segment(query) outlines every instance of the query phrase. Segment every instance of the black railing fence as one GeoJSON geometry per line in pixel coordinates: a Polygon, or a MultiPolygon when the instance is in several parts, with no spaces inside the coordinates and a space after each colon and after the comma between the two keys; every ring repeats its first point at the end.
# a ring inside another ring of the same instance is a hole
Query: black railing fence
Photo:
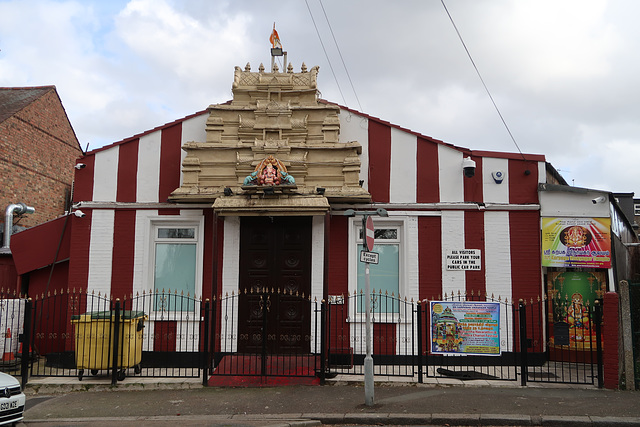
{"type": "MultiPolygon", "coordinates": [[[[198,378],[206,385],[210,376],[289,376],[326,378],[341,375],[362,376],[366,347],[365,295],[358,293],[321,300],[279,289],[264,288],[218,296],[210,301],[169,291],[151,291],[119,300],[104,295],[71,290],[57,291],[31,298],[0,293],[0,342],[3,346],[0,370],[22,377],[24,385],[30,377],[48,376],[77,377],[78,381],[88,376],[107,377],[114,384],[128,376],[198,378]]],[[[376,377],[405,377],[422,383],[428,377],[519,381],[523,386],[528,382],[552,382],[602,385],[601,304],[589,306],[557,296],[553,298],[531,298],[515,302],[478,294],[452,294],[432,300],[415,301],[374,290],[371,296],[371,349],[376,377]]]]}

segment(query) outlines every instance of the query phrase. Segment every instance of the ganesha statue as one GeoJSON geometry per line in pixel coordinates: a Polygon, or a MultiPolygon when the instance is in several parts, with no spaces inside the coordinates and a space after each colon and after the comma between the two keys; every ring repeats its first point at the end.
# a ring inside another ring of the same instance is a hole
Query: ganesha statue
{"type": "Polygon", "coordinates": [[[270,155],[259,163],[251,174],[244,179],[243,185],[259,185],[264,186],[287,185],[295,185],[295,179],[290,175],[288,173],[283,163],[279,160],[270,155]]]}

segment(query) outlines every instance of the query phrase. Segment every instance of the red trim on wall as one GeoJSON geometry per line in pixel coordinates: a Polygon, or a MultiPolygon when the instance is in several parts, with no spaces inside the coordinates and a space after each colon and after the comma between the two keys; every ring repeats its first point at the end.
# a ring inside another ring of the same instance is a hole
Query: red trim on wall
{"type": "Polygon", "coordinates": [[[469,270],[465,271],[466,292],[469,294],[479,295],[480,291],[483,295],[486,291],[485,268],[485,259],[484,230],[484,212],[476,211],[465,211],[464,222],[465,249],[480,249],[482,266],[481,270],[469,270]]]}
{"type": "Polygon", "coordinates": [[[181,151],[182,121],[175,125],[162,130],[161,137],[160,169],[159,180],[159,193],[158,197],[159,202],[165,202],[171,193],[180,186],[181,151]]]}
{"type": "Polygon", "coordinates": [[[111,295],[115,298],[123,299],[130,296],[133,291],[133,278],[135,251],[135,237],[136,211],[132,210],[115,210],[114,227],[112,261],[111,288],[111,295]]]}
{"type": "Polygon", "coordinates": [[[89,155],[80,159],[77,163],[82,163],[86,165],[83,169],[76,169],[75,171],[73,193],[73,202],[86,201],[92,200],[93,196],[93,189],[95,162],[95,155],[89,155]]]}
{"type": "Polygon", "coordinates": [[[416,195],[418,203],[435,203],[439,202],[439,187],[438,144],[434,142],[418,137],[417,144],[417,184],[416,195]]]}
{"type": "Polygon", "coordinates": [[[379,355],[396,355],[396,344],[397,340],[396,333],[396,325],[393,323],[379,323],[377,322],[373,324],[373,353],[379,355]]]}
{"type": "Polygon", "coordinates": [[[541,250],[540,216],[538,211],[510,211],[509,216],[510,249],[511,263],[512,291],[512,300],[516,302],[520,299],[535,300],[542,295],[541,250]]]}
{"type": "Polygon", "coordinates": [[[89,256],[91,229],[92,209],[83,209],[84,217],[80,218],[74,216],[70,216],[71,228],[70,253],[69,270],[69,278],[68,285],[69,289],[84,290],[86,291],[88,284],[89,256]]]}
{"type": "Polygon", "coordinates": [[[603,360],[604,370],[603,375],[604,387],[608,389],[617,389],[619,386],[619,377],[620,349],[619,336],[620,320],[619,295],[615,292],[608,292],[604,294],[603,317],[603,328],[602,332],[603,342],[603,360]]]}
{"type": "Polygon", "coordinates": [[[162,209],[158,209],[158,215],[176,216],[181,214],[180,213],[181,209],[177,208],[160,208],[162,209]]]}
{"type": "Polygon", "coordinates": [[[419,290],[419,296],[420,300],[437,298],[442,292],[442,242],[441,221],[441,217],[434,217],[426,216],[418,218],[418,234],[419,290]]]}
{"type": "MultiPolygon", "coordinates": [[[[471,159],[476,162],[476,167],[474,176],[470,178],[463,176],[464,194],[464,202],[483,202],[483,184],[482,163],[483,157],[471,156],[471,159]]],[[[466,154],[462,157],[468,157],[466,154]]],[[[462,169],[460,173],[463,173],[462,169]]]]}
{"type": "Polygon", "coordinates": [[[532,204],[539,203],[538,194],[538,164],[530,161],[516,160],[509,160],[508,164],[509,184],[509,202],[513,204],[532,204]]]}
{"type": "Polygon", "coordinates": [[[368,185],[368,189],[372,197],[372,202],[385,203],[389,203],[389,191],[391,160],[391,127],[374,121],[369,121],[368,134],[368,152],[369,158],[368,185]]]}
{"type": "Polygon", "coordinates": [[[51,265],[51,263],[60,261],[69,258],[71,227],[71,219],[68,215],[44,223],[12,235],[10,245],[16,270],[18,274],[24,274],[51,265]],[[46,245],[41,243],[46,241],[46,245]]]}
{"type": "Polygon", "coordinates": [[[177,325],[177,321],[155,321],[154,329],[153,351],[158,352],[176,352],[177,325]]]}
{"type": "Polygon", "coordinates": [[[330,234],[331,245],[328,261],[328,279],[329,287],[328,291],[329,295],[347,295],[349,291],[348,286],[348,260],[349,256],[348,239],[348,217],[334,216],[331,217],[330,234]]]}
{"type": "Polygon", "coordinates": [[[120,145],[118,159],[117,184],[117,190],[116,201],[121,202],[136,202],[136,186],[138,166],[138,155],[139,139],[135,139],[126,144],[120,145]]]}

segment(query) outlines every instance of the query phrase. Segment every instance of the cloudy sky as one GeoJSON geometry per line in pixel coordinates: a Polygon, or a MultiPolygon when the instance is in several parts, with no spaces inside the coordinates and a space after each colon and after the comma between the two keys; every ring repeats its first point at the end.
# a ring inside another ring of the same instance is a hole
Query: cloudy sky
{"type": "Polygon", "coordinates": [[[269,36],[275,23],[290,63],[298,72],[302,64],[320,66],[319,87],[323,98],[463,148],[542,154],[574,186],[640,195],[640,33],[640,2],[631,0],[443,0],[345,0],[0,0],[0,87],[55,85],[83,148],[95,149],[205,109],[208,105],[230,101],[234,66],[270,66],[269,36]],[[465,50],[466,46],[514,139],[505,126],[465,50]]]}

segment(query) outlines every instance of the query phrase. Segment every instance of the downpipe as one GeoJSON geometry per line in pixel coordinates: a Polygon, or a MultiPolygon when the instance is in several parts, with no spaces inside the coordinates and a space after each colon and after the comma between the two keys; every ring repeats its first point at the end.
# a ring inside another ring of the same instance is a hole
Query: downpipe
{"type": "Polygon", "coordinates": [[[35,208],[27,205],[23,203],[19,203],[15,204],[11,204],[6,208],[5,215],[4,233],[3,244],[2,248],[10,248],[10,240],[13,229],[13,218],[14,214],[22,215],[23,214],[31,214],[35,213],[35,208]]]}

